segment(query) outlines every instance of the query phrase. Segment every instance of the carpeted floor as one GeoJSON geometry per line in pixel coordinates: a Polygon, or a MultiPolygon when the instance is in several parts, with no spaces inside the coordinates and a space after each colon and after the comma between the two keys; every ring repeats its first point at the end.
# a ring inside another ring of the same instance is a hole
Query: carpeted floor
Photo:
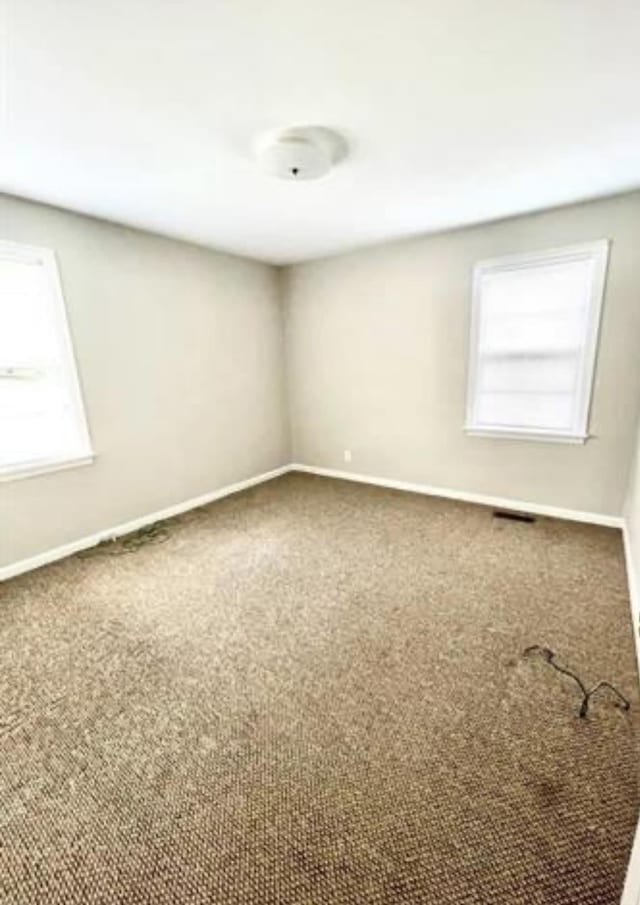
{"type": "Polygon", "coordinates": [[[485,508],[301,475],[290,475],[199,511],[172,527],[168,540],[127,555],[77,556],[6,583],[0,593],[0,901],[26,905],[169,905],[391,905],[398,902],[432,905],[613,905],[618,902],[638,809],[637,763],[638,693],[621,540],[615,530],[542,519],[531,525],[494,520],[485,508]],[[630,715],[605,694],[593,702],[589,720],[579,720],[577,688],[539,658],[522,659],[522,648],[535,642],[552,645],[586,680],[611,679],[633,699],[630,715]]]}

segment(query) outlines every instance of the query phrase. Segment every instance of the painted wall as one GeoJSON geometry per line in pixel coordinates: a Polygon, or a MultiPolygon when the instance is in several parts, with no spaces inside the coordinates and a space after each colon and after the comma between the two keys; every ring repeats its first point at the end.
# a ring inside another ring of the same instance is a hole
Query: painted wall
{"type": "MultiPolygon", "coordinates": [[[[56,249],[97,460],[91,466],[0,484],[0,567],[282,465],[290,461],[609,515],[620,515],[633,456],[640,383],[640,317],[638,248],[640,244],[640,192],[596,202],[375,248],[278,271],[260,264],[12,198],[0,196],[0,234],[6,238],[56,249]],[[469,438],[463,432],[472,265],[483,258],[605,237],[612,243],[591,422],[592,439],[584,446],[469,438]],[[283,296],[287,340],[285,361],[282,324],[283,296]],[[290,452],[287,392],[294,453],[290,452]],[[352,463],[343,462],[343,449],[352,450],[352,463]]],[[[640,522],[637,488],[628,507],[638,550],[640,522]]]]}
{"type": "MultiPolygon", "coordinates": [[[[627,566],[630,572],[630,584],[635,592],[632,596],[632,604],[635,608],[635,614],[636,632],[638,628],[638,624],[640,601],[640,429],[637,438],[637,447],[630,478],[628,494],[625,507],[625,515],[627,528],[628,556],[627,566]]],[[[637,345],[640,349],[640,335],[637,345]]]]}
{"type": "Polygon", "coordinates": [[[271,267],[12,198],[0,196],[0,233],[3,238],[53,248],[57,255],[96,458],[94,465],[0,484],[0,567],[287,463],[290,459],[285,401],[282,320],[278,276],[271,267]]]}
{"type": "Polygon", "coordinates": [[[637,403],[640,390],[640,299],[640,193],[635,193],[472,228],[382,246],[290,268],[288,278],[286,325],[294,460],[300,463],[609,515],[621,514],[634,446],[637,403]],[[463,433],[472,270],[474,262],[491,257],[552,247],[605,237],[612,240],[591,419],[592,438],[583,446],[504,439],[471,438],[463,433]],[[352,463],[344,464],[343,450],[352,450],[352,463]]]}

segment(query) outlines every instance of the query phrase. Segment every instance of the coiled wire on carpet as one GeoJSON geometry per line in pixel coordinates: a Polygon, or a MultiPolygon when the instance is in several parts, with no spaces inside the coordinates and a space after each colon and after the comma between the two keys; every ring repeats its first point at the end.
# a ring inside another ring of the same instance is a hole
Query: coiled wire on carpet
{"type": "Polygon", "coordinates": [[[146,546],[165,543],[172,535],[174,527],[191,522],[207,512],[203,507],[198,507],[183,515],[157,521],[121,537],[103,541],[95,546],[76,554],[80,558],[91,558],[103,556],[118,556],[136,553],[146,546]]]}
{"type": "Polygon", "coordinates": [[[571,678],[578,686],[582,694],[583,698],[579,713],[580,718],[587,718],[589,704],[593,695],[603,688],[609,688],[617,697],[621,703],[622,708],[626,711],[630,710],[630,701],[613,685],[607,681],[601,681],[589,689],[576,673],[567,667],[557,662],[555,652],[548,647],[535,644],[524,649],[523,655],[528,656],[533,653],[540,653],[549,664],[557,671],[571,678]]]}

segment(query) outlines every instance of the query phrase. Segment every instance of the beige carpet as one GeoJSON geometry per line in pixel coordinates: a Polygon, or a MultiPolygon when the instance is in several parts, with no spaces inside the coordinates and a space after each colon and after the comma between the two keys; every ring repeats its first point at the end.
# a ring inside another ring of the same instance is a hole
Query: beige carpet
{"type": "Polygon", "coordinates": [[[621,541],[617,531],[542,519],[531,525],[496,521],[485,508],[292,474],[209,507],[174,527],[166,542],[122,556],[75,557],[6,583],[0,592],[0,900],[18,905],[94,905],[98,903],[213,903],[217,905],[386,905],[390,903],[566,905],[614,905],[619,899],[638,808],[637,759],[638,696],[621,541]],[[589,720],[579,721],[577,688],[540,659],[520,657],[525,645],[549,643],[587,680],[611,679],[634,700],[630,715],[605,694],[593,702],[589,720]]]}

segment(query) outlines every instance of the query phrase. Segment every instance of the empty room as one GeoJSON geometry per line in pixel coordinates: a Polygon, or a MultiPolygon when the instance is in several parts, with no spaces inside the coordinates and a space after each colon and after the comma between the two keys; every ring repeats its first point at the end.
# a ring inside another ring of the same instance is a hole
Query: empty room
{"type": "Polygon", "coordinates": [[[321,4],[248,0],[0,0],[0,904],[17,905],[640,905],[640,5],[634,0],[452,0],[328,0],[321,4]]]}

